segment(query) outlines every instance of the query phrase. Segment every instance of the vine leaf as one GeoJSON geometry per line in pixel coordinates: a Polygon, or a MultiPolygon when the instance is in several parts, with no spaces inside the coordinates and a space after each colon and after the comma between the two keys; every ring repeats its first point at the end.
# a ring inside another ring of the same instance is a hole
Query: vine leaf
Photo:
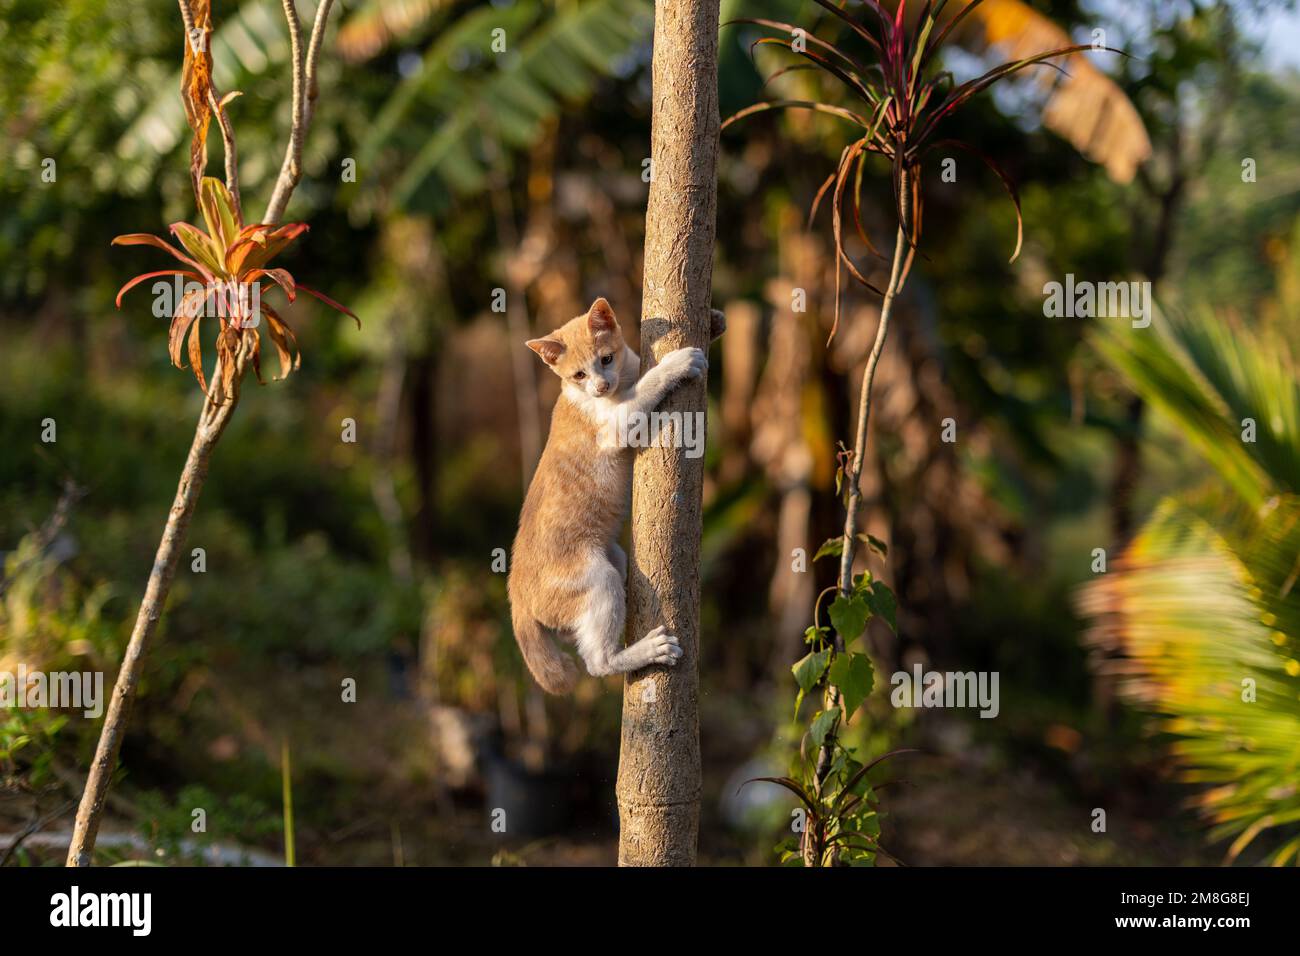
{"type": "Polygon", "coordinates": [[[828,539],[822,544],[815,554],[813,560],[816,561],[824,557],[831,556],[840,557],[843,553],[843,538],[839,536],[828,539]]]}
{"type": "Polygon", "coordinates": [[[816,747],[820,748],[837,721],[839,714],[838,710],[819,711],[814,719],[809,732],[810,742],[816,747]]]}
{"type": "Polygon", "coordinates": [[[882,582],[873,580],[870,591],[866,592],[869,604],[873,613],[885,619],[893,632],[897,633],[896,615],[897,605],[896,597],[890,588],[882,582]]]}
{"type": "Polygon", "coordinates": [[[838,687],[843,701],[846,723],[871,692],[874,682],[874,672],[869,658],[866,654],[850,652],[836,656],[829,669],[830,681],[838,687]]]}
{"type": "Polygon", "coordinates": [[[825,673],[829,665],[832,652],[830,648],[810,653],[792,666],[792,671],[799,688],[794,710],[796,718],[805,695],[809,691],[815,686],[825,673]]]}
{"type": "Polygon", "coordinates": [[[888,549],[886,544],[880,539],[875,536],[868,533],[859,533],[858,537],[867,547],[876,552],[883,558],[888,557],[888,549]]]}
{"type": "MultiPolygon", "coordinates": [[[[816,552],[813,559],[815,561],[828,556],[840,557],[843,555],[844,543],[842,536],[836,536],[825,541],[816,552]]],[[[864,545],[879,554],[882,558],[887,556],[888,549],[886,544],[876,536],[863,532],[857,534],[856,539],[864,545]]]]}
{"type": "Polygon", "coordinates": [[[854,594],[850,596],[839,594],[831,606],[829,614],[833,626],[847,644],[862,634],[872,613],[872,609],[863,594],[854,594]]]}
{"type": "Polygon", "coordinates": [[[830,630],[825,627],[810,626],[805,630],[804,639],[806,644],[813,645],[829,640],[830,636],[830,630]]]}
{"type": "Polygon", "coordinates": [[[831,653],[830,648],[820,651],[811,653],[807,655],[792,667],[793,674],[801,690],[805,692],[813,688],[825,672],[829,664],[831,653]]]}

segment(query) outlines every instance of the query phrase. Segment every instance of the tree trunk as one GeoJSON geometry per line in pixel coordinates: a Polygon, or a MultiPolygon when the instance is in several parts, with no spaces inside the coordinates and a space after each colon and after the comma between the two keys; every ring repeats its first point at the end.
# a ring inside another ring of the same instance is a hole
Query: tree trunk
{"type": "MultiPolygon", "coordinates": [[[[619,865],[644,866],[694,865],[696,855],[701,779],[698,725],[699,560],[702,517],[703,458],[688,459],[682,448],[646,448],[637,453],[633,491],[628,620],[633,641],[662,623],[679,638],[684,654],[676,667],[653,667],[628,675],[625,686],[617,794],[621,816],[619,865]]],[[[652,174],[647,212],[641,342],[644,371],[671,350],[683,347],[707,348],[709,340],[712,262],[716,222],[716,166],[719,130],[717,79],[719,0],[659,0],[656,6],[652,71],[652,174]]],[[[664,410],[703,413],[706,393],[703,381],[680,386],[664,403],[664,410]]]]}

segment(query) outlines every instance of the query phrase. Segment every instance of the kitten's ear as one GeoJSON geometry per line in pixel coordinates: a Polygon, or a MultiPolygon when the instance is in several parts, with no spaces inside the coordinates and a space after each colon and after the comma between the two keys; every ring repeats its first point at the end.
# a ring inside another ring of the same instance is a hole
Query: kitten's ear
{"type": "Polygon", "coordinates": [[[547,365],[554,365],[566,349],[564,344],[554,339],[548,338],[541,338],[527,341],[526,345],[540,356],[547,365]]]}
{"type": "Polygon", "coordinates": [[[601,297],[595,300],[588,312],[588,327],[593,334],[611,331],[617,327],[617,323],[614,312],[606,299],[601,297]]]}

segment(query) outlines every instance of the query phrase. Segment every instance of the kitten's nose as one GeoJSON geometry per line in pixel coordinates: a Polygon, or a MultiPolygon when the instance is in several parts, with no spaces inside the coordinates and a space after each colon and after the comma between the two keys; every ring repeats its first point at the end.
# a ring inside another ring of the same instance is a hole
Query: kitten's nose
{"type": "Polygon", "coordinates": [[[609,390],[610,387],[608,381],[603,381],[596,386],[596,393],[598,396],[606,394],[609,390]]]}

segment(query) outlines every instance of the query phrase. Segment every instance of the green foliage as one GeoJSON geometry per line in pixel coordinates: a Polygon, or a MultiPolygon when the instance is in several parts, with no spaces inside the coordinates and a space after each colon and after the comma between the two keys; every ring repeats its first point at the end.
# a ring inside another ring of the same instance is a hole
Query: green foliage
{"type": "Polygon", "coordinates": [[[847,642],[854,639],[863,632],[872,613],[864,593],[837,594],[828,613],[833,627],[847,642]]]}
{"type": "Polygon", "coordinates": [[[52,766],[60,732],[68,722],[68,718],[43,708],[6,708],[0,711],[0,781],[7,783],[22,778],[27,788],[38,789],[52,782],[52,766]]]}
{"type": "Polygon", "coordinates": [[[843,553],[843,539],[840,537],[834,537],[824,542],[819,548],[814,556],[814,561],[818,560],[824,557],[840,557],[843,553]]]}
{"type": "Polygon", "coordinates": [[[416,633],[419,625],[419,596],[414,588],[395,588],[385,569],[335,553],[323,535],[315,534],[259,552],[256,545],[230,527],[222,528],[224,548],[208,553],[209,568],[221,567],[220,574],[194,575],[177,592],[169,628],[198,638],[207,630],[206,622],[220,619],[225,638],[236,646],[262,654],[291,653],[298,661],[355,660],[387,648],[394,633],[416,633]],[[231,603],[230,593],[243,594],[243,600],[231,603]]]}
{"type": "MultiPolygon", "coordinates": [[[[814,555],[814,561],[826,557],[841,557],[844,550],[844,540],[842,536],[836,536],[825,541],[814,555]]],[[[883,557],[887,557],[888,549],[885,543],[875,536],[861,531],[857,536],[858,541],[883,557]]],[[[842,468],[838,477],[842,480],[842,468]]]]}
{"type": "Polygon", "coordinates": [[[1171,735],[1184,780],[1199,787],[1195,803],[1211,821],[1210,839],[1232,839],[1227,858],[1231,861],[1262,834],[1273,830],[1266,857],[1276,865],[1296,861],[1300,844],[1300,796],[1293,784],[1298,771],[1296,741],[1300,739],[1300,599],[1285,588],[1300,550],[1300,499],[1288,494],[1264,516],[1225,514],[1220,507],[1171,499],[1164,502],[1125,554],[1125,566],[1104,591],[1119,601],[1124,650],[1139,669],[1127,683],[1129,694],[1146,708],[1162,715],[1161,728],[1171,735]]]}
{"type": "Polygon", "coordinates": [[[587,100],[599,79],[632,65],[627,56],[649,36],[651,5],[643,0],[592,0],[555,9],[534,0],[522,0],[507,7],[476,9],[447,25],[424,56],[419,70],[402,82],[380,112],[361,147],[360,163],[400,171],[390,199],[398,207],[440,208],[451,192],[472,193],[487,187],[491,160],[501,145],[513,149],[529,146],[564,108],[587,100]],[[505,52],[492,52],[493,30],[504,30],[505,52]]]}
{"type": "Polygon", "coordinates": [[[791,668],[801,693],[807,693],[819,682],[829,666],[831,651],[828,647],[819,651],[809,653],[791,668]]]}
{"type": "Polygon", "coordinates": [[[195,865],[209,860],[214,844],[254,845],[264,843],[281,833],[280,819],[273,809],[255,798],[239,793],[223,797],[204,786],[191,784],[181,788],[173,798],[156,791],[146,791],[139,794],[135,801],[141,818],[137,828],[154,861],[167,865],[195,865]],[[196,830],[195,810],[203,810],[204,826],[196,830]]]}
{"type": "MultiPolygon", "coordinates": [[[[354,93],[325,88],[320,99],[322,110],[332,110],[357,132],[357,162],[370,186],[357,207],[373,211],[377,202],[376,190],[391,191],[386,200],[398,208],[443,209],[452,194],[477,194],[489,185],[489,171],[500,149],[522,149],[534,144],[547,124],[590,98],[602,78],[631,71],[635,50],[650,38],[652,4],[644,0],[597,0],[558,7],[535,0],[519,0],[508,5],[429,3],[399,13],[406,21],[398,35],[386,28],[375,5],[346,12],[338,34],[354,60],[373,55],[390,45],[422,43],[433,34],[415,69],[393,86],[386,78],[378,107],[350,114],[335,102],[354,93]],[[505,52],[493,51],[493,30],[504,30],[505,52]]],[[[211,40],[216,83],[224,91],[240,89],[247,93],[231,107],[242,115],[251,113],[265,125],[272,115],[264,107],[266,83],[280,84],[290,52],[280,4],[272,0],[248,0],[221,16],[211,40]]],[[[124,187],[138,192],[149,184],[161,161],[181,144],[185,127],[180,101],[173,91],[180,86],[180,71],[159,77],[151,97],[113,148],[125,162],[116,168],[124,187]]],[[[241,137],[244,187],[253,192],[273,177],[277,165],[241,137]]],[[[323,61],[324,85],[337,82],[338,66],[328,57],[323,61]]]]}
{"type": "Polygon", "coordinates": [[[896,619],[897,603],[896,597],[890,588],[881,581],[870,582],[870,587],[864,591],[864,595],[871,609],[873,615],[881,617],[889,626],[891,630],[897,632],[897,623],[896,619]]]}
{"type": "Polygon", "coordinates": [[[104,609],[113,592],[106,584],[85,588],[50,553],[49,542],[42,542],[40,531],[22,538],[16,549],[7,556],[0,580],[4,583],[0,595],[0,652],[25,661],[33,668],[56,670],[65,669],[79,658],[89,658],[97,663],[116,654],[114,628],[105,618],[104,609]]]}
{"type": "MultiPolygon", "coordinates": [[[[815,711],[803,732],[799,758],[789,777],[757,779],[784,787],[800,798],[805,814],[801,836],[778,847],[782,864],[818,866],[839,865],[871,865],[880,849],[877,842],[879,831],[878,806],[872,795],[867,772],[884,757],[865,768],[854,756],[854,750],[843,743],[843,728],[868,698],[874,686],[874,671],[868,654],[847,648],[863,634],[872,617],[880,613],[894,627],[895,597],[887,587],[865,573],[855,576],[852,591],[845,595],[830,587],[818,598],[818,609],[827,592],[837,592],[828,612],[833,630],[817,622],[804,633],[810,651],[791,667],[797,688],[793,717],[798,724],[805,696],[818,689],[836,691],[825,695],[826,706],[815,711]],[[829,766],[819,767],[823,747],[828,748],[829,766]]],[[[817,554],[842,553],[842,540],[838,550],[825,543],[817,554]]]]}
{"type": "MultiPolygon", "coordinates": [[[[125,18],[114,0],[81,0],[53,5],[36,0],[9,0],[0,13],[0,151],[0,202],[6,210],[0,226],[0,299],[40,295],[51,281],[60,281],[59,266],[66,263],[102,217],[110,216],[116,204],[103,188],[116,169],[111,146],[115,137],[170,71],[159,63],[163,49],[177,59],[180,51],[175,7],[144,6],[125,18]],[[43,175],[49,168],[53,182],[43,175]]],[[[167,87],[174,100],[179,83],[167,87]]]]}
{"type": "Polygon", "coordinates": [[[1125,329],[1121,323],[1103,323],[1096,331],[1096,342],[1107,359],[1125,374],[1144,399],[1170,417],[1184,435],[1247,503],[1257,507],[1278,490],[1300,491],[1300,386],[1283,332],[1252,332],[1230,318],[1202,310],[1182,319],[1159,318],[1150,329],[1125,329]],[[1254,423],[1254,441],[1242,440],[1248,421],[1254,423]]]}
{"type": "Polygon", "coordinates": [[[886,852],[879,846],[880,824],[879,805],[869,781],[870,772],[890,757],[910,751],[900,750],[885,754],[864,765],[853,759],[852,755],[842,749],[837,752],[827,776],[819,788],[791,777],[762,777],[750,782],[766,782],[782,787],[796,796],[801,804],[800,834],[785,841],[776,848],[782,865],[805,866],[874,866],[877,853],[886,852]]]}
{"type": "Polygon", "coordinates": [[[1105,354],[1205,457],[1231,492],[1217,482],[1163,501],[1113,571],[1087,590],[1087,607],[1103,616],[1094,640],[1131,659],[1123,687],[1141,706],[1158,714],[1187,782],[1198,785],[1197,806],[1212,820],[1211,839],[1231,839],[1229,861],[1267,833],[1267,858],[1276,865],[1297,861],[1300,851],[1300,795],[1293,784],[1300,766],[1300,590],[1295,585],[1300,566],[1300,497],[1295,492],[1300,472],[1300,393],[1294,352],[1282,338],[1237,326],[1206,310],[1144,330],[1099,330],[1098,343],[1105,354]],[[1243,440],[1242,419],[1257,422],[1256,441],[1243,440]]]}
{"type": "Polygon", "coordinates": [[[839,690],[843,700],[845,721],[849,720],[871,692],[874,681],[874,673],[868,654],[854,652],[847,652],[837,655],[829,670],[829,679],[839,690]]]}
{"type": "MultiPolygon", "coordinates": [[[[105,670],[117,654],[117,630],[103,612],[113,590],[105,584],[87,588],[50,556],[39,532],[24,537],[7,559],[0,575],[0,671],[16,673],[17,665],[48,672],[105,670]]],[[[48,708],[0,707],[0,778],[4,789],[14,786],[36,791],[55,783],[54,766],[59,752],[74,749],[93,726],[79,711],[65,713],[48,708]]]]}

